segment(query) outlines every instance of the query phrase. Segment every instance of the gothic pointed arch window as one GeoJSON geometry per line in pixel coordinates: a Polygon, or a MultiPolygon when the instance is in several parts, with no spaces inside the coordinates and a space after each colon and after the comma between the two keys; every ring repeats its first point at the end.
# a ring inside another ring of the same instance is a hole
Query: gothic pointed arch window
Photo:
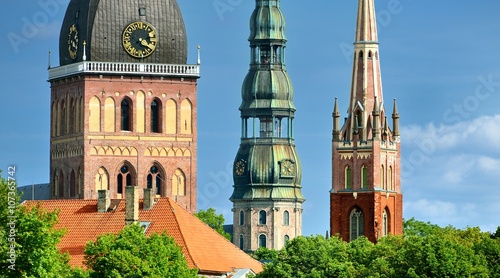
{"type": "Polygon", "coordinates": [[[67,109],[66,108],[66,104],[65,99],[63,99],[60,104],[61,104],[60,113],[60,135],[62,135],[66,134],[66,123],[67,125],[66,113],[67,109]]]}
{"type": "Polygon", "coordinates": [[[124,131],[131,131],[133,130],[132,126],[133,120],[132,122],[133,114],[133,108],[132,101],[128,98],[124,98],[121,102],[120,108],[121,107],[120,113],[121,115],[120,121],[121,125],[121,130],[124,131]]]}
{"type": "Polygon", "coordinates": [[[363,58],[363,51],[360,51],[359,53],[359,57],[360,59],[363,58]]]}
{"type": "Polygon", "coordinates": [[[55,199],[58,197],[59,178],[58,170],[56,168],[53,175],[52,184],[52,198],[55,199]]]}
{"type": "Polygon", "coordinates": [[[176,169],[172,178],[172,195],[175,196],[184,196],[186,195],[186,191],[185,176],[182,170],[180,169],[176,169]]]}
{"type": "Polygon", "coordinates": [[[154,133],[161,133],[161,126],[162,128],[161,117],[162,114],[161,109],[161,103],[158,99],[154,99],[151,103],[150,108],[151,115],[150,116],[151,123],[150,124],[151,132],[154,133]]]}
{"type": "Polygon", "coordinates": [[[283,213],[283,225],[285,226],[289,226],[290,224],[290,216],[288,211],[286,209],[283,213]]]}
{"type": "Polygon", "coordinates": [[[59,174],[58,185],[58,196],[59,198],[63,198],[64,196],[64,175],[62,169],[59,174]]]}
{"type": "Polygon", "coordinates": [[[391,165],[388,170],[388,178],[387,176],[388,181],[387,184],[388,182],[387,190],[391,190],[395,189],[392,187],[394,187],[393,180],[393,170],[391,165]]]}
{"type": "Polygon", "coordinates": [[[116,127],[115,120],[115,114],[116,116],[115,109],[115,102],[113,98],[112,97],[108,97],[105,101],[104,108],[104,131],[107,132],[115,132],[115,125],[116,127]]]}
{"type": "Polygon", "coordinates": [[[267,223],[267,214],[265,210],[261,210],[260,212],[259,210],[259,225],[266,225],[267,223]]]}
{"type": "Polygon", "coordinates": [[[109,190],[109,176],[107,171],[104,167],[100,167],[97,172],[95,176],[95,185],[96,191],[101,190],[109,190]]]}
{"type": "Polygon", "coordinates": [[[348,164],[345,168],[345,189],[352,189],[352,173],[351,169],[349,165],[348,164]]]}
{"type": "Polygon", "coordinates": [[[72,198],[76,197],[76,176],[74,170],[72,170],[70,175],[69,186],[69,194],[70,198],[72,198]]]}
{"type": "Polygon", "coordinates": [[[350,241],[352,241],[364,235],[364,215],[362,211],[358,208],[356,207],[351,211],[350,218],[350,241]]]}
{"type": "Polygon", "coordinates": [[[363,165],[361,168],[361,188],[364,189],[368,188],[368,169],[366,165],[363,165]]]}
{"type": "Polygon", "coordinates": [[[122,194],[124,194],[126,185],[127,186],[132,186],[135,179],[134,176],[134,170],[132,166],[128,163],[123,163],[121,167],[119,169],[117,176],[117,193],[119,198],[121,198],[122,194]]]}
{"type": "Polygon", "coordinates": [[[259,247],[262,248],[267,248],[267,239],[266,235],[262,234],[260,235],[259,236],[259,247]]]}
{"type": "Polygon", "coordinates": [[[291,238],[287,235],[285,235],[284,238],[284,245],[286,245],[290,239],[291,238]]]}
{"type": "Polygon", "coordinates": [[[389,209],[385,208],[382,217],[382,236],[386,236],[389,235],[389,223],[390,223],[388,210],[389,209]]]}
{"type": "Polygon", "coordinates": [[[158,195],[162,196],[164,191],[164,175],[162,170],[158,165],[154,164],[155,165],[151,166],[148,172],[147,177],[147,188],[151,188],[156,195],[158,195]]]}
{"type": "Polygon", "coordinates": [[[386,189],[385,180],[385,170],[384,165],[381,165],[380,170],[380,186],[382,189],[386,189]]]}

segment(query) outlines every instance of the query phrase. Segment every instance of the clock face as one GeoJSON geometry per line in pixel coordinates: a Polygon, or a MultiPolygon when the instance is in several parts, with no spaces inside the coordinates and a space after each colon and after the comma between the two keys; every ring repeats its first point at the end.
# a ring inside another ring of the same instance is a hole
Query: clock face
{"type": "Polygon", "coordinates": [[[156,32],[152,25],[148,23],[140,21],[136,21],[138,22],[133,22],[126,26],[123,32],[122,37],[122,44],[126,52],[130,55],[136,58],[143,58],[147,57],[153,53],[156,48],[158,40],[156,32]]]}
{"type": "Polygon", "coordinates": [[[68,37],[68,50],[69,54],[72,59],[76,59],[77,55],[78,45],[78,39],[79,41],[78,34],[78,30],[75,24],[74,24],[70,27],[68,37]]]}
{"type": "Polygon", "coordinates": [[[288,160],[286,160],[281,163],[281,174],[284,176],[294,176],[295,170],[295,165],[292,161],[288,160]]]}
{"type": "Polygon", "coordinates": [[[244,174],[245,170],[245,162],[242,160],[238,160],[240,161],[236,162],[235,166],[235,170],[236,174],[240,176],[244,174]]]}

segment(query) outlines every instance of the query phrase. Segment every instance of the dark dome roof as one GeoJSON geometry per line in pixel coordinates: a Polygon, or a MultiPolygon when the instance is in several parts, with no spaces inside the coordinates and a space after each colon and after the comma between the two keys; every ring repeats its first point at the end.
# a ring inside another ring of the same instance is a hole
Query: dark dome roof
{"type": "Polygon", "coordinates": [[[181,12],[176,0],[145,0],[141,1],[125,0],[71,0],[67,9],[60,33],[59,54],[60,66],[83,61],[83,42],[86,41],[86,56],[88,61],[117,62],[136,62],[178,64],[187,64],[187,41],[185,27],[181,12]],[[124,28],[130,23],[135,21],[143,21],[152,25],[157,33],[158,41],[155,51],[149,56],[142,59],[134,58],[127,53],[122,45],[122,36],[124,28]],[[76,59],[71,58],[68,48],[68,40],[70,33],[70,28],[74,23],[78,30],[78,43],[76,59]],[[140,8],[145,8],[145,15],[140,15],[140,8]]]}

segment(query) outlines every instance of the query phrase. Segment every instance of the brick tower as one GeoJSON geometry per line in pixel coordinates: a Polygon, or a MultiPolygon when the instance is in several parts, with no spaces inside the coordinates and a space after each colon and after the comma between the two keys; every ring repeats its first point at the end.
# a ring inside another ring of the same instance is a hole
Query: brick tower
{"type": "Polygon", "coordinates": [[[285,67],[286,25],[280,6],[280,0],[256,0],[256,6],[250,21],[250,35],[249,39],[251,52],[250,68],[242,87],[242,102],[239,109],[241,113],[242,125],[241,143],[234,162],[233,174],[234,182],[234,191],[230,199],[233,203],[234,243],[243,250],[251,252],[261,247],[272,249],[281,249],[287,241],[302,234],[302,204],[305,200],[301,192],[301,184],[302,172],[293,137],[294,115],[296,109],[293,103],[293,88],[285,67]]]}
{"type": "Polygon", "coordinates": [[[97,199],[97,190],[108,189],[111,198],[124,198],[125,186],[129,185],[152,188],[158,196],[170,196],[189,211],[196,211],[196,163],[197,145],[196,112],[197,102],[196,93],[199,65],[187,65],[187,39],[182,15],[176,0],[146,0],[142,1],[122,0],[71,0],[67,9],[60,33],[59,53],[60,67],[49,68],[49,81],[51,85],[51,122],[50,159],[51,195],[53,199],[70,198],[97,199]]]}
{"type": "Polygon", "coordinates": [[[389,128],[383,100],[374,0],[359,0],[356,34],[354,46],[353,76],[347,117],[343,126],[340,128],[340,116],[337,100],[335,100],[333,116],[332,169],[332,188],[330,198],[330,222],[332,235],[338,234],[345,240],[349,241],[365,235],[372,242],[385,235],[402,233],[402,199],[400,177],[401,166],[400,161],[400,149],[399,116],[395,100],[392,117],[392,129],[389,128]]]}

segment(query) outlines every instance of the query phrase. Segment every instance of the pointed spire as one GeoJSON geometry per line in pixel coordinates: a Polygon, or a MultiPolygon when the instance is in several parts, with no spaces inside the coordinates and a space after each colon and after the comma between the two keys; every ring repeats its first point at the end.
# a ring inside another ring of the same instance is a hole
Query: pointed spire
{"type": "Polygon", "coordinates": [[[359,0],[358,7],[357,25],[355,42],[374,42],[378,41],[377,32],[376,21],[376,17],[374,4],[374,0],[359,0]]]}
{"type": "Polygon", "coordinates": [[[393,136],[398,140],[400,135],[399,126],[399,120],[400,116],[398,112],[396,99],[394,99],[394,104],[392,117],[393,121],[393,136]]]}
{"type": "Polygon", "coordinates": [[[332,115],[333,117],[333,140],[335,141],[339,141],[340,139],[340,114],[338,106],[338,100],[339,99],[335,98],[334,106],[334,110],[332,115]]]}

